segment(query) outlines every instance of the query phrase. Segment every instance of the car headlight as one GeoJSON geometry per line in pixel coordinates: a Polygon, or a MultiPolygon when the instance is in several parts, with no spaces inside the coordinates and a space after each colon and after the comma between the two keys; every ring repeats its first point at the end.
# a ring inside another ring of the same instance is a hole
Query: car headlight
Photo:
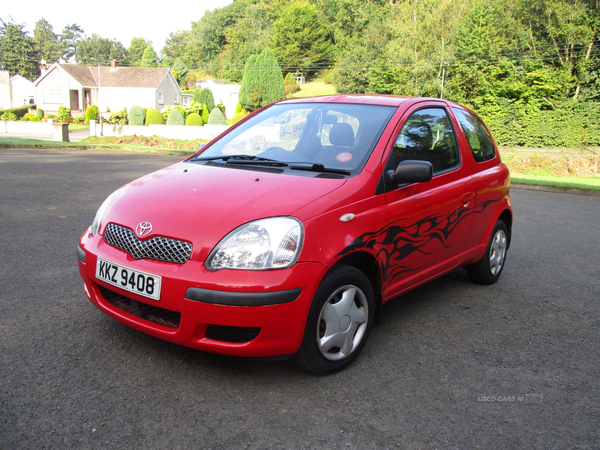
{"type": "Polygon", "coordinates": [[[214,248],[206,262],[206,266],[209,270],[232,269],[251,270],[280,269],[290,267],[296,262],[302,246],[304,231],[300,220],[288,217],[275,217],[255,221],[242,225],[230,233],[214,248]]]}
{"type": "Polygon", "coordinates": [[[125,189],[121,188],[111,194],[102,204],[97,211],[91,226],[92,235],[98,234],[103,218],[109,206],[116,198],[121,196],[124,190],[125,189]]]}

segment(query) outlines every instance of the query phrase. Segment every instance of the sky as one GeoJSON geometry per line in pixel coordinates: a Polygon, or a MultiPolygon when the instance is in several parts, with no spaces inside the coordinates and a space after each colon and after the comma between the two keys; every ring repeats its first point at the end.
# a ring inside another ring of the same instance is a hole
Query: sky
{"type": "Polygon", "coordinates": [[[198,21],[207,10],[213,10],[230,4],[233,0],[179,0],[170,2],[118,0],[104,0],[96,2],[58,2],[35,0],[1,0],[0,19],[6,22],[11,22],[11,16],[15,23],[25,24],[25,29],[32,38],[35,24],[39,19],[44,18],[53,26],[53,32],[59,35],[67,24],[77,23],[84,31],[86,36],[97,34],[104,38],[115,39],[128,48],[133,37],[141,37],[151,42],[157,54],[161,51],[170,33],[180,30],[190,30],[192,22],[198,21]]]}

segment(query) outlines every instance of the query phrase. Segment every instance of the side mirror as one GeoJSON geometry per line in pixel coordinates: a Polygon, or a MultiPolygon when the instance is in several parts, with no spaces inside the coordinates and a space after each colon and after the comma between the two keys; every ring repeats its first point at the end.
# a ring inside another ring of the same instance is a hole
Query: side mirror
{"type": "Polygon", "coordinates": [[[431,180],[433,175],[433,167],[431,163],[427,161],[413,160],[405,160],[398,165],[395,171],[390,170],[385,175],[390,183],[400,184],[405,183],[413,183],[426,182],[431,180]]]}

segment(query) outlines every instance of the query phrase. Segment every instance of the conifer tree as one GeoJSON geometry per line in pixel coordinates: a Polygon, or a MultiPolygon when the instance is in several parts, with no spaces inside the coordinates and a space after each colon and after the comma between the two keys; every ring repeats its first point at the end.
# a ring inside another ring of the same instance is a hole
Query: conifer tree
{"type": "Polygon", "coordinates": [[[285,98],[285,89],[283,75],[271,48],[267,48],[262,51],[260,55],[251,55],[248,59],[245,68],[240,91],[239,100],[245,110],[252,111],[278,100],[285,98]]]}
{"type": "Polygon", "coordinates": [[[32,44],[32,40],[23,29],[25,25],[12,22],[7,23],[0,19],[0,65],[11,74],[18,74],[32,81],[39,75],[38,60],[38,56],[32,44]]]}

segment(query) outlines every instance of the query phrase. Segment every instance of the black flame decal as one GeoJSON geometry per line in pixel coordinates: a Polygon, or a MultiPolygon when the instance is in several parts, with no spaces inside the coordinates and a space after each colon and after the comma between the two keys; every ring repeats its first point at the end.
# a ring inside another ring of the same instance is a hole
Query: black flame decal
{"type": "Polygon", "coordinates": [[[383,281],[391,280],[404,273],[419,270],[419,266],[413,267],[408,262],[401,264],[405,259],[416,252],[427,255],[432,253],[425,252],[423,248],[432,241],[438,241],[441,246],[449,248],[448,240],[453,232],[463,220],[473,214],[479,214],[486,210],[491,204],[499,202],[501,198],[493,200],[489,200],[470,208],[465,208],[443,215],[434,214],[426,217],[413,224],[407,225],[401,224],[406,219],[399,219],[381,230],[363,234],[356,239],[337,256],[341,256],[362,249],[367,248],[372,250],[378,248],[376,255],[382,266],[383,281]]]}

